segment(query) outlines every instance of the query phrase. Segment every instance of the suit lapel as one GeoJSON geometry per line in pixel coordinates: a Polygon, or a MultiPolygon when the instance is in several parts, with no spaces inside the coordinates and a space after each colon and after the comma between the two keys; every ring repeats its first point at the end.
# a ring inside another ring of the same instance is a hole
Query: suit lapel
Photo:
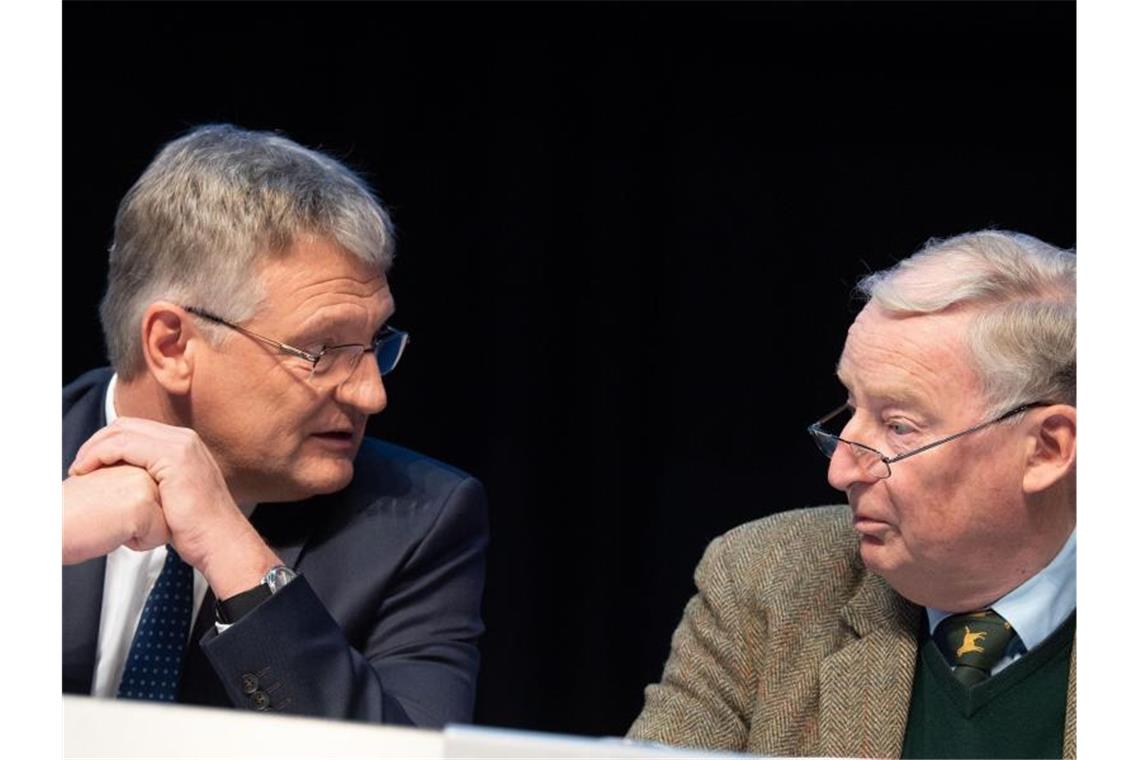
{"type": "Polygon", "coordinates": [[[917,651],[916,631],[920,617],[919,608],[903,600],[879,577],[866,572],[859,588],[840,614],[853,639],[823,661],[820,674],[820,750],[822,755],[853,757],[900,757],[905,733],[917,651]]]}
{"type": "Polygon", "coordinates": [[[1077,675],[1076,666],[1076,638],[1075,633],[1072,645],[1067,693],[1067,701],[1064,730],[1062,756],[1064,758],[1076,758],[1076,730],[1077,726],[1076,709],[1077,675]]]}
{"type": "MultiPolygon", "coordinates": [[[[104,556],[75,565],[62,566],[62,670],[63,692],[89,694],[93,683],[106,563],[104,556]]],[[[65,412],[62,428],[62,479],[67,479],[67,470],[83,442],[105,424],[104,401],[109,371],[89,373],[90,385],[82,386],[81,394],[65,412]]]]}
{"type": "Polygon", "coordinates": [[[77,565],[63,566],[62,571],[62,669],[63,691],[67,693],[90,694],[94,673],[106,561],[102,556],[77,565]]]}

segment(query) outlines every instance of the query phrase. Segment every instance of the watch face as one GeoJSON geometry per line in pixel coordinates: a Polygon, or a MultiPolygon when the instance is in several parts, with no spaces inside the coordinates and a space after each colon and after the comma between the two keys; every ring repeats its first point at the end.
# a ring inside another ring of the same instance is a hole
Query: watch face
{"type": "Polygon", "coordinates": [[[283,566],[277,566],[270,569],[266,575],[264,580],[269,589],[272,593],[276,593],[295,578],[297,574],[290,568],[283,566]]]}

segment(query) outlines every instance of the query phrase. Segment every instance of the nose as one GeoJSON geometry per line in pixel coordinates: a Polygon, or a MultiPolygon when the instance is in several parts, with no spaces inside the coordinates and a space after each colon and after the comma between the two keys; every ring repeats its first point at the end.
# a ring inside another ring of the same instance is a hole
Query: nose
{"type": "Polygon", "coordinates": [[[346,379],[337,387],[336,394],[338,401],[357,410],[365,415],[377,414],[387,406],[386,390],[374,355],[362,356],[346,379]]]}
{"type": "Polygon", "coordinates": [[[838,490],[846,492],[856,483],[872,484],[881,478],[871,472],[872,457],[866,456],[869,452],[863,449],[864,456],[859,458],[854,447],[844,442],[839,442],[829,462],[828,475],[828,481],[830,485],[838,490]]]}
{"type": "Polygon", "coordinates": [[[855,482],[872,480],[858,461],[850,446],[845,443],[839,443],[829,461],[828,473],[828,482],[835,489],[846,492],[855,482]]]}

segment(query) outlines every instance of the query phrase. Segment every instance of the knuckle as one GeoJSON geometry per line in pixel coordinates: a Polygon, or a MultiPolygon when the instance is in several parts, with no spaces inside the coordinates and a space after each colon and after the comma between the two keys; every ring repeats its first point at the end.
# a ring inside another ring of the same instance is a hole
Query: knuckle
{"type": "Polygon", "coordinates": [[[141,468],[132,466],[124,466],[123,470],[128,483],[128,488],[140,507],[146,507],[153,503],[158,490],[157,485],[147,471],[141,468]]]}
{"type": "Polygon", "coordinates": [[[181,450],[185,452],[191,451],[199,445],[200,439],[196,431],[191,428],[180,427],[176,428],[178,445],[181,450]]]}

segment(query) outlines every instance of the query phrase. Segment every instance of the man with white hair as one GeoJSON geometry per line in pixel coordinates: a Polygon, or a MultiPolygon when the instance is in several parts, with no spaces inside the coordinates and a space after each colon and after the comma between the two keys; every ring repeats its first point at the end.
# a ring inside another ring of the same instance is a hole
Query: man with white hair
{"type": "Polygon", "coordinates": [[[116,218],[102,322],[113,368],[88,372],[64,389],[63,688],[65,692],[429,726],[472,720],[487,528],[484,491],[476,479],[434,460],[364,436],[366,419],[388,403],[382,378],[401,358],[409,337],[388,322],[396,307],[387,277],[394,247],[389,216],[361,179],[336,160],[275,134],[215,125],[198,128],[165,146],[124,198],[116,218]]]}
{"type": "Polygon", "coordinates": [[[847,505],[784,512],[739,527],[711,542],[696,572],[697,593],[686,606],[660,683],[647,687],[644,709],[629,731],[632,737],[688,746],[779,755],[902,757],[1075,757],[1076,488],[1075,256],[1027,235],[985,230],[930,243],[919,253],[859,283],[868,301],[851,326],[836,372],[848,395],[845,404],[808,428],[830,463],[828,481],[847,495],[847,505]]]}

